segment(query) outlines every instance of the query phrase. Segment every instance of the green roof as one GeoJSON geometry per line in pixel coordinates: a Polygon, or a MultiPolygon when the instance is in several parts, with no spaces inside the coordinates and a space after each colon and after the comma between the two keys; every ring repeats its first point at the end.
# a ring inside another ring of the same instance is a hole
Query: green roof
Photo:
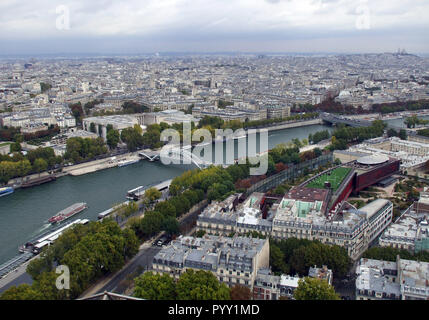
{"type": "Polygon", "coordinates": [[[311,188],[322,189],[326,189],[325,186],[325,182],[329,182],[331,183],[331,187],[335,193],[339,187],[346,177],[350,172],[353,169],[349,168],[340,167],[318,177],[305,186],[311,188]]]}

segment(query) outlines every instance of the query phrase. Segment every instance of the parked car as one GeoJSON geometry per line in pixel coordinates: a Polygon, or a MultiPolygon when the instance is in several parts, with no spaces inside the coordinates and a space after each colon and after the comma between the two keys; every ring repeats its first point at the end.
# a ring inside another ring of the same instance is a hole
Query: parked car
{"type": "Polygon", "coordinates": [[[163,236],[157,241],[157,245],[160,246],[162,246],[167,244],[172,240],[171,236],[163,236]]]}

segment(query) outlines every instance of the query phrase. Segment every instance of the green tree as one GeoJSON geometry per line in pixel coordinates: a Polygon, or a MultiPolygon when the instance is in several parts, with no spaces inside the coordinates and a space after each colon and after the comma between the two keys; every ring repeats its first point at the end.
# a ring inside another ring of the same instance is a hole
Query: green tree
{"type": "Polygon", "coordinates": [[[41,82],[43,83],[40,83],[41,88],[41,92],[43,93],[51,89],[52,87],[52,85],[47,83],[41,82]]]}
{"type": "Polygon", "coordinates": [[[25,160],[19,161],[16,164],[17,175],[21,177],[23,177],[29,174],[32,168],[31,165],[30,160],[29,162],[26,158],[25,160]]]}
{"type": "Polygon", "coordinates": [[[306,277],[303,279],[299,279],[298,286],[294,293],[294,298],[297,300],[340,300],[340,298],[333,288],[326,280],[315,278],[306,277]]]}
{"type": "Polygon", "coordinates": [[[112,149],[115,149],[119,143],[120,137],[119,131],[113,129],[108,131],[106,137],[107,141],[107,145],[112,149]]]}
{"type": "Polygon", "coordinates": [[[132,229],[127,228],[123,231],[113,219],[106,219],[101,222],[92,222],[86,225],[78,225],[65,231],[54,243],[42,252],[38,259],[31,262],[28,267],[28,271],[33,277],[34,281],[31,289],[41,294],[41,298],[46,299],[62,299],[69,298],[73,299],[80,295],[89,285],[101,277],[118,270],[124,265],[125,261],[133,256],[137,253],[139,246],[138,240],[132,229]],[[56,291],[54,280],[59,276],[52,271],[54,266],[60,264],[67,265],[70,269],[70,278],[71,291],[56,291]]]}
{"type": "Polygon", "coordinates": [[[101,137],[95,139],[87,138],[83,139],[83,138],[78,137],[68,139],[66,145],[66,152],[64,158],[68,160],[72,160],[74,163],[78,163],[82,161],[88,160],[102,154],[106,154],[108,151],[107,147],[104,141],[101,137]]]}
{"type": "Polygon", "coordinates": [[[167,216],[169,217],[164,218],[162,224],[162,228],[167,234],[172,235],[176,235],[180,233],[180,229],[179,224],[176,218],[175,217],[167,216]]]}
{"type": "Polygon", "coordinates": [[[224,284],[219,282],[212,272],[199,270],[195,272],[193,269],[189,269],[181,275],[176,285],[176,294],[177,300],[230,300],[230,289],[224,284]]]}
{"type": "Polygon", "coordinates": [[[10,146],[10,153],[19,152],[22,150],[21,145],[19,142],[14,142],[16,143],[12,143],[10,146]]]}
{"type": "Polygon", "coordinates": [[[154,149],[158,148],[162,146],[161,139],[161,126],[156,124],[148,126],[146,132],[143,134],[142,139],[144,145],[154,149]]]}
{"type": "Polygon", "coordinates": [[[274,244],[270,244],[270,265],[271,265],[274,272],[284,273],[287,274],[289,273],[289,269],[288,267],[285,263],[285,256],[284,254],[279,247],[274,244]]]}
{"type": "Polygon", "coordinates": [[[128,145],[127,146],[127,147],[129,151],[136,151],[136,150],[144,145],[144,137],[134,128],[127,128],[121,131],[121,140],[128,145]]]}
{"type": "Polygon", "coordinates": [[[127,229],[123,230],[122,235],[124,239],[124,249],[123,253],[126,259],[129,259],[136,255],[139,251],[140,243],[137,237],[135,232],[131,229],[129,228],[125,228],[127,229]]]}
{"type": "Polygon", "coordinates": [[[162,194],[159,190],[153,187],[146,190],[144,196],[149,202],[150,203],[151,203],[161,198],[162,194]]]}
{"type": "Polygon", "coordinates": [[[162,223],[163,219],[162,215],[158,212],[152,211],[148,211],[150,212],[146,212],[140,223],[140,232],[144,238],[149,238],[157,233],[161,231],[162,223]]]}
{"type": "Polygon", "coordinates": [[[10,161],[3,161],[1,162],[0,163],[0,182],[4,184],[8,183],[8,182],[14,175],[16,164],[10,161]]]}
{"type": "Polygon", "coordinates": [[[163,201],[156,204],[155,209],[155,211],[159,212],[163,217],[171,216],[172,217],[176,217],[176,208],[168,201],[163,201]]]}
{"type": "Polygon", "coordinates": [[[206,233],[206,231],[204,230],[199,230],[195,233],[195,237],[199,238],[203,237],[206,233]]]}
{"type": "Polygon", "coordinates": [[[33,287],[27,284],[23,284],[16,287],[16,286],[11,287],[1,294],[0,299],[1,300],[43,300],[43,294],[34,289],[33,287]]]}
{"type": "Polygon", "coordinates": [[[146,272],[134,280],[134,296],[140,298],[150,300],[173,300],[176,298],[175,291],[175,281],[170,275],[166,274],[161,275],[150,272],[146,272]]]}
{"type": "Polygon", "coordinates": [[[53,266],[52,265],[52,259],[48,259],[45,257],[46,258],[33,259],[28,265],[26,269],[26,271],[34,280],[38,279],[41,274],[45,272],[49,272],[52,271],[53,266]]]}
{"type": "Polygon", "coordinates": [[[59,275],[52,271],[50,272],[46,272],[42,273],[38,279],[34,282],[32,286],[35,291],[39,292],[43,295],[43,299],[48,300],[64,300],[69,297],[68,290],[58,290],[56,286],[56,282],[59,275]]]}
{"type": "Polygon", "coordinates": [[[395,130],[391,128],[387,130],[387,133],[388,137],[393,137],[398,136],[398,132],[395,130]]]}
{"type": "Polygon", "coordinates": [[[399,135],[398,135],[401,140],[407,140],[407,131],[405,129],[401,129],[399,132],[399,135]]]}
{"type": "Polygon", "coordinates": [[[48,167],[48,164],[45,159],[39,158],[34,161],[33,168],[34,171],[40,174],[41,172],[46,171],[48,167]]]}

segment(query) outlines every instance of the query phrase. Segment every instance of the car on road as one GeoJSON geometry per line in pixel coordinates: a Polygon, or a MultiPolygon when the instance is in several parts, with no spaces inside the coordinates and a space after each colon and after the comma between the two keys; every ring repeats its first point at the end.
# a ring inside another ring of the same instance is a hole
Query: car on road
{"type": "Polygon", "coordinates": [[[165,236],[162,237],[157,241],[154,243],[154,245],[161,246],[168,244],[170,241],[169,237],[165,236]]]}

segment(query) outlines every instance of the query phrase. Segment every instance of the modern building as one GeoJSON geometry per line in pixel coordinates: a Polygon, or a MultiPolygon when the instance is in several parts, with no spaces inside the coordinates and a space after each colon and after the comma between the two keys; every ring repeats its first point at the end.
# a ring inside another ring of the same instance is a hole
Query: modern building
{"type": "Polygon", "coordinates": [[[396,262],[385,261],[369,259],[361,259],[356,271],[357,278],[356,281],[356,300],[429,300],[429,263],[402,259],[398,256],[396,262]]]}
{"type": "Polygon", "coordinates": [[[168,109],[170,110],[165,110],[158,112],[144,113],[135,115],[137,118],[140,125],[144,125],[146,126],[154,124],[160,124],[162,121],[170,125],[177,123],[190,122],[199,122],[191,115],[186,114],[182,111],[174,110],[168,109]]]}
{"type": "Polygon", "coordinates": [[[188,269],[193,269],[210,271],[222,282],[230,286],[238,284],[252,288],[255,280],[260,269],[265,269],[269,267],[269,243],[268,239],[256,239],[252,238],[235,236],[231,238],[229,237],[205,235],[201,238],[187,237],[182,236],[172,242],[155,255],[153,259],[153,271],[160,274],[165,273],[170,275],[177,279],[184,272],[188,269]]]}
{"type": "Polygon", "coordinates": [[[385,138],[376,138],[368,140],[360,144],[351,147],[347,150],[354,153],[369,153],[379,157],[383,156],[400,160],[401,162],[400,168],[403,170],[407,170],[411,168],[418,168],[425,164],[429,159],[429,144],[421,138],[420,142],[414,141],[416,136],[411,136],[410,140],[402,140],[397,137],[385,138]]]}
{"type": "Polygon", "coordinates": [[[139,124],[138,120],[135,116],[129,115],[113,115],[111,116],[90,117],[83,119],[83,129],[88,132],[92,132],[91,129],[91,124],[94,124],[95,133],[99,136],[103,137],[104,140],[106,140],[107,134],[107,126],[110,125],[116,130],[120,131],[120,132],[124,129],[133,127],[134,125],[139,124]]]}

